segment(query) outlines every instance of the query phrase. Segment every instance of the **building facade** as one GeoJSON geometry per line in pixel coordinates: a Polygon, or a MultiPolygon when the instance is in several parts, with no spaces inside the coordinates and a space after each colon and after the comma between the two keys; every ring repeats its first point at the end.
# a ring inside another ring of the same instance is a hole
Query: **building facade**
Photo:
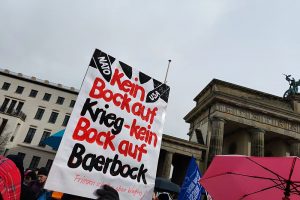
{"type": "Polygon", "coordinates": [[[184,117],[185,121],[190,124],[189,135],[191,141],[202,144],[207,147],[205,159],[205,168],[210,163],[215,155],[230,154],[236,154],[252,156],[300,156],[300,94],[291,95],[287,98],[280,97],[258,91],[223,81],[214,79],[195,97],[196,106],[184,117]]]}
{"type": "Polygon", "coordinates": [[[60,84],[56,84],[33,77],[26,76],[20,73],[15,73],[8,70],[0,70],[0,149],[1,153],[6,155],[11,154],[18,154],[24,157],[24,167],[36,168],[44,166],[50,168],[56,152],[52,149],[44,144],[43,140],[52,134],[62,129],[66,126],[77,97],[78,91],[73,88],[66,87],[60,84]]]}

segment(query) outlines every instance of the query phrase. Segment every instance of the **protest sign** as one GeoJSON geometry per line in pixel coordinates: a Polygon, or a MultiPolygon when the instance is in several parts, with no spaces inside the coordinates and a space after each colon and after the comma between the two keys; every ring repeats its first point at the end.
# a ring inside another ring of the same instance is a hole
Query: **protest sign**
{"type": "Polygon", "coordinates": [[[165,114],[169,93],[169,86],[156,80],[101,51],[96,49],[90,63],[75,105],[45,186],[48,189],[90,198],[95,198],[94,191],[106,183],[118,191],[121,199],[144,199],[152,196],[154,186],[159,153],[161,143],[163,126],[165,119],[165,114]]]}

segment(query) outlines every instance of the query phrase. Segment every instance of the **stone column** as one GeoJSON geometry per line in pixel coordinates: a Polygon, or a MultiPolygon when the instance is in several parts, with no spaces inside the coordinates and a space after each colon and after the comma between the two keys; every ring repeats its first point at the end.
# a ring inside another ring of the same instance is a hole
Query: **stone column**
{"type": "Polygon", "coordinates": [[[167,178],[169,179],[170,175],[171,165],[172,165],[173,153],[171,152],[166,151],[164,159],[162,173],[162,177],[167,178]]]}
{"type": "Polygon", "coordinates": [[[253,128],[250,130],[251,136],[251,156],[255,156],[262,157],[264,156],[264,137],[265,131],[261,129],[257,128],[253,128]]]}
{"type": "Polygon", "coordinates": [[[211,120],[212,125],[211,128],[211,135],[209,148],[208,159],[208,165],[210,164],[212,160],[215,155],[222,155],[223,144],[224,128],[225,120],[221,119],[222,118],[213,117],[211,120]]]}
{"type": "Polygon", "coordinates": [[[292,143],[290,149],[290,155],[292,156],[296,156],[300,157],[300,142],[294,142],[296,143],[292,143]]]}
{"type": "Polygon", "coordinates": [[[293,94],[295,95],[291,95],[287,98],[290,98],[291,103],[293,107],[293,110],[297,113],[299,114],[300,112],[300,94],[293,94]]]}

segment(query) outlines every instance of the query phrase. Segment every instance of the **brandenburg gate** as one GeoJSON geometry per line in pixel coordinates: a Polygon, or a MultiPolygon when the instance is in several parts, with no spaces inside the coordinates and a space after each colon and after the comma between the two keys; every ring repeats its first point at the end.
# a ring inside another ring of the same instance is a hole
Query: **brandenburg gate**
{"type": "MultiPolygon", "coordinates": [[[[184,117],[185,121],[190,124],[189,133],[189,141],[163,135],[162,148],[159,160],[157,176],[167,177],[170,175],[173,182],[181,184],[190,158],[192,156],[196,157],[198,163],[201,171],[203,173],[212,160],[215,155],[234,154],[253,156],[300,156],[300,95],[291,86],[293,81],[289,81],[290,85],[290,89],[281,97],[248,88],[220,80],[214,79],[193,99],[196,103],[195,107],[184,117]],[[173,166],[173,173],[170,173],[171,165],[173,166]]],[[[288,75],[285,80],[292,80],[288,75]]]]}

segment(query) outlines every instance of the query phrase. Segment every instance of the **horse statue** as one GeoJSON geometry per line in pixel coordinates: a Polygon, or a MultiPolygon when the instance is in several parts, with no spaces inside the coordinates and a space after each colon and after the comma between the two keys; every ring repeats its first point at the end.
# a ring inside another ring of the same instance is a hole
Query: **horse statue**
{"type": "Polygon", "coordinates": [[[300,86],[300,78],[297,82],[291,75],[282,74],[286,77],[285,78],[289,83],[289,89],[284,93],[283,97],[286,98],[290,95],[293,95],[298,93],[298,86],[300,86]]]}

